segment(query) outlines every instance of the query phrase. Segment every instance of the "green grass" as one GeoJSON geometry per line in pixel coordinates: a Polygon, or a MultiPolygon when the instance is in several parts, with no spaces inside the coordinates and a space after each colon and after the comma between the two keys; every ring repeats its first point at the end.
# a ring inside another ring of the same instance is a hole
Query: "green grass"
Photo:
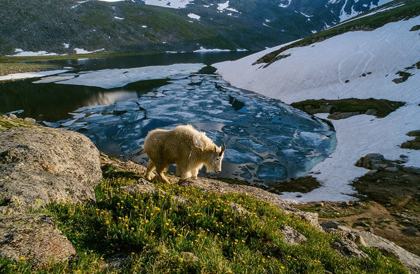
{"type": "MultiPolygon", "coordinates": [[[[398,2],[403,2],[407,3],[403,6],[380,12],[376,14],[345,23],[306,37],[294,43],[288,45],[265,55],[256,61],[254,64],[266,63],[267,66],[276,61],[276,56],[285,51],[292,48],[305,46],[328,39],[329,38],[351,31],[364,30],[371,30],[379,28],[388,23],[411,18],[420,15],[420,2],[413,0],[407,0],[405,1],[394,1],[388,5],[394,5],[398,2]]],[[[370,12],[376,11],[374,9],[370,12]]]]}
{"type": "Polygon", "coordinates": [[[28,122],[22,119],[18,119],[8,118],[3,116],[1,112],[0,114],[0,131],[3,130],[10,128],[21,127],[31,127],[36,126],[38,125],[30,122],[28,122]]]}
{"type": "Polygon", "coordinates": [[[400,107],[405,105],[405,103],[386,100],[384,99],[376,99],[372,98],[366,99],[362,99],[348,98],[350,99],[330,100],[321,99],[319,100],[307,100],[290,104],[294,107],[305,111],[308,107],[312,110],[320,109],[321,110],[325,108],[325,106],[332,106],[330,113],[339,112],[358,112],[362,114],[371,109],[376,110],[376,116],[381,118],[385,117],[390,113],[394,111],[400,107]]]}
{"type": "MultiPolygon", "coordinates": [[[[103,180],[96,188],[97,204],[88,203],[70,204],[65,201],[54,201],[44,210],[50,213],[55,219],[59,228],[75,246],[78,253],[78,259],[66,264],[50,264],[38,270],[38,273],[102,273],[112,272],[117,273],[324,273],[325,270],[336,273],[406,273],[403,267],[394,259],[384,256],[377,250],[362,248],[371,258],[361,259],[347,259],[340,256],[329,246],[338,236],[322,233],[298,217],[284,214],[280,209],[245,195],[234,194],[218,195],[214,193],[206,193],[194,187],[181,187],[177,185],[157,185],[163,192],[153,194],[143,193],[131,194],[120,190],[120,186],[135,184],[138,180],[116,177],[103,180]],[[295,246],[285,245],[280,228],[285,225],[291,226],[309,239],[306,243],[295,246]],[[122,268],[111,270],[104,268],[104,263],[116,255],[128,258],[122,268]],[[241,214],[231,207],[231,203],[240,204],[250,214],[241,214]],[[192,260],[181,252],[192,252],[199,260],[192,260]],[[176,201],[175,196],[186,198],[187,202],[176,201]]],[[[4,259],[0,259],[0,273],[31,273],[28,261],[14,262],[4,259]]]]}

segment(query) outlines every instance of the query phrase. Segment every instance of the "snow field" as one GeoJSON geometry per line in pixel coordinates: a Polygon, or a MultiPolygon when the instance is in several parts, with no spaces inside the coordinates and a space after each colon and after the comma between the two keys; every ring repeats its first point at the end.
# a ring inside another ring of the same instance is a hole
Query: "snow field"
{"type": "MultiPolygon", "coordinates": [[[[337,148],[327,159],[313,168],[313,176],[323,183],[321,187],[309,193],[299,193],[303,198],[296,198],[297,193],[288,193],[280,197],[293,202],[328,201],[344,201],[354,199],[350,195],[355,192],[349,185],[354,179],[363,175],[370,170],[354,166],[359,158],[369,153],[380,153],[389,159],[398,160],[401,154],[408,156],[407,166],[420,166],[420,151],[401,149],[399,145],[412,138],[405,135],[410,131],[420,129],[420,70],[413,68],[406,71],[412,74],[404,83],[396,84],[392,80],[400,77],[395,73],[402,71],[420,61],[420,46],[419,31],[409,31],[414,26],[420,24],[420,16],[406,21],[391,23],[372,31],[349,32],[309,46],[289,49],[281,54],[291,54],[291,56],[275,62],[266,68],[261,68],[266,64],[251,65],[260,57],[281,47],[281,46],[232,62],[225,62],[214,65],[222,77],[236,87],[251,90],[269,97],[281,100],[289,104],[310,99],[374,98],[406,102],[405,106],[400,108],[384,118],[377,118],[373,116],[361,115],[342,120],[331,120],[337,132],[337,148]]],[[[318,116],[326,118],[323,114],[318,116]]]]}

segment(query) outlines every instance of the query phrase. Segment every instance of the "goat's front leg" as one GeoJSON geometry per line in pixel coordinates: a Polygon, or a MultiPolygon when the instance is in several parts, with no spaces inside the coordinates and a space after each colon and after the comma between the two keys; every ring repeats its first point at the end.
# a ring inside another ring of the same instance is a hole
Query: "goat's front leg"
{"type": "Polygon", "coordinates": [[[178,184],[181,184],[191,177],[191,172],[189,171],[184,171],[182,175],[181,176],[180,181],[179,179],[178,184]]]}
{"type": "Polygon", "coordinates": [[[197,168],[193,170],[192,171],[192,179],[196,180],[198,176],[199,169],[197,168]]]}

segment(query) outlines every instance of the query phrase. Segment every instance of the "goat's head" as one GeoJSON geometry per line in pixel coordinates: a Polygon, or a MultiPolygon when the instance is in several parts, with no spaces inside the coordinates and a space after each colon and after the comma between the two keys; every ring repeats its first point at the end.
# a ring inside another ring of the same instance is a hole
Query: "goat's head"
{"type": "Polygon", "coordinates": [[[221,147],[219,147],[215,146],[210,159],[211,162],[210,165],[206,165],[206,169],[208,173],[209,172],[220,173],[222,168],[222,162],[226,148],[224,143],[223,142],[221,147]]]}

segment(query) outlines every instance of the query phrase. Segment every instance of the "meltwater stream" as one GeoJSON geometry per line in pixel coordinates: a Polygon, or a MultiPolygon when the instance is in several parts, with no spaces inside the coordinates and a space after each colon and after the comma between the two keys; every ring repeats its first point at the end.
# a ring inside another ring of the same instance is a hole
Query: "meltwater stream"
{"type": "MultiPolygon", "coordinates": [[[[74,118],[59,121],[53,125],[82,133],[90,138],[102,152],[112,155],[125,155],[142,164],[147,164],[147,156],[141,149],[145,137],[150,130],[157,128],[171,129],[181,124],[191,124],[199,130],[204,131],[218,145],[224,142],[227,148],[222,170],[218,177],[243,179],[251,183],[260,183],[269,184],[302,175],[328,156],[336,146],[335,132],[327,123],[278,101],[257,94],[232,87],[215,74],[185,73],[165,74],[166,84],[138,97],[108,105],[90,106],[80,108],[70,113],[74,118]]],[[[89,76],[82,74],[70,81],[64,76],[62,84],[88,85],[89,81],[95,78],[93,74],[89,76]]],[[[95,82],[99,85],[109,85],[110,80],[95,82]]],[[[124,82],[125,76],[118,80],[120,86],[133,81],[124,82]]],[[[45,79],[42,81],[56,81],[60,77],[53,79],[45,79]]]]}

